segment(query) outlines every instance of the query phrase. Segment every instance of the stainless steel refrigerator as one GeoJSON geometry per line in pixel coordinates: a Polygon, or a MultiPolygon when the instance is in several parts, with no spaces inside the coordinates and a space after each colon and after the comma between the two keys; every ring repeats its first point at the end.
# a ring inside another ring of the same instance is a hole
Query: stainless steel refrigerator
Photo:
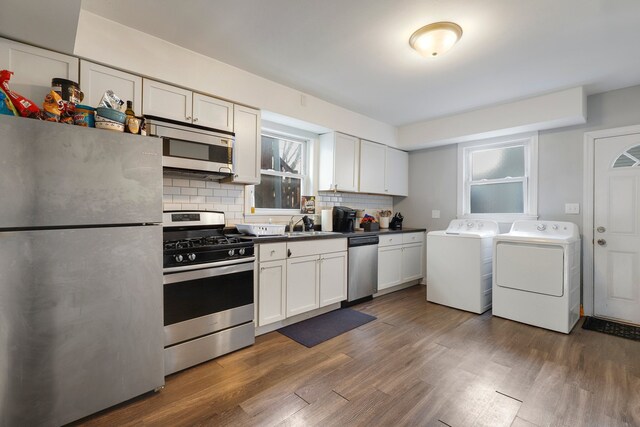
{"type": "Polygon", "coordinates": [[[0,426],[63,425],[164,385],[162,278],[162,174],[160,141],[151,138],[0,115],[0,426]]]}

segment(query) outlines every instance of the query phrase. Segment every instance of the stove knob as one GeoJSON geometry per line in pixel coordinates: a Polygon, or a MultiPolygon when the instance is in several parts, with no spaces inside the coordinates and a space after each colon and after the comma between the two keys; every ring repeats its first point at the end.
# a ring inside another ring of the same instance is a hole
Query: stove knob
{"type": "Polygon", "coordinates": [[[240,250],[239,248],[239,253],[240,255],[244,255],[245,253],[245,248],[241,248],[240,250]]]}
{"type": "Polygon", "coordinates": [[[188,257],[189,261],[194,261],[196,258],[196,254],[194,253],[190,253],[189,255],[188,253],[188,257]]]}
{"type": "Polygon", "coordinates": [[[230,256],[234,256],[235,252],[235,250],[234,249],[230,249],[228,252],[229,257],[230,256]]]}
{"type": "Polygon", "coordinates": [[[174,258],[176,262],[182,262],[184,258],[183,259],[183,255],[179,254],[177,256],[176,254],[174,258]]]}

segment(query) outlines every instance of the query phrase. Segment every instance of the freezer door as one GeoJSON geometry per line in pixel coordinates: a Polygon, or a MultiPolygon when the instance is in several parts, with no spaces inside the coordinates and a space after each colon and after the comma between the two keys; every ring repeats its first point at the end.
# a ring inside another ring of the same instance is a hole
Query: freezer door
{"type": "Polygon", "coordinates": [[[96,412],[164,385],[162,275],[162,231],[160,225],[150,226],[63,230],[0,232],[0,396],[0,426],[59,426],[96,412]]]}
{"type": "Polygon", "coordinates": [[[28,120],[7,116],[0,116],[0,198],[3,202],[0,211],[0,229],[80,225],[119,224],[135,224],[161,222],[162,210],[162,177],[161,140],[154,138],[33,120],[28,120]]]}

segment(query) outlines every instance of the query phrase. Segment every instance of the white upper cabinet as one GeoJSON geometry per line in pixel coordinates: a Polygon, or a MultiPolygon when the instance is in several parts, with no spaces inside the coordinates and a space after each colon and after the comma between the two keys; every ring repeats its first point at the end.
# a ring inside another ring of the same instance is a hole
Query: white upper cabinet
{"type": "Polygon", "coordinates": [[[144,114],[175,120],[189,124],[193,124],[230,132],[234,131],[234,104],[230,102],[174,86],[147,79],[143,80],[143,108],[144,114]]]}
{"type": "Polygon", "coordinates": [[[383,194],[401,196],[408,196],[408,153],[380,144],[364,140],[360,141],[360,162],[359,191],[365,193],[383,194]]]}
{"type": "Polygon", "coordinates": [[[150,115],[192,124],[192,108],[193,92],[189,90],[184,89],[162,83],[147,79],[143,79],[143,114],[150,115]]]}
{"type": "Polygon", "coordinates": [[[258,110],[238,105],[233,106],[235,140],[234,149],[234,175],[231,181],[236,183],[251,184],[260,184],[261,136],[261,115],[260,110],[258,110]]]}
{"type": "Polygon", "coordinates": [[[359,139],[354,137],[336,132],[331,133],[320,135],[319,185],[319,191],[327,191],[358,192],[358,180],[359,174],[358,170],[359,158],[359,139]]]}
{"type": "Polygon", "coordinates": [[[107,90],[111,90],[124,101],[126,107],[126,101],[132,101],[134,112],[138,115],[142,115],[142,77],[117,70],[87,61],[81,59],[80,64],[80,86],[85,95],[82,103],[93,107],[97,107],[102,97],[107,90]]]}
{"type": "Polygon", "coordinates": [[[408,196],[408,153],[406,152],[389,147],[386,147],[385,181],[385,194],[401,196],[408,196]]]}
{"type": "Polygon", "coordinates": [[[193,93],[193,123],[199,125],[226,131],[232,132],[234,127],[234,108],[232,103],[212,97],[198,93],[193,93]]]}
{"type": "Polygon", "coordinates": [[[6,69],[14,73],[9,83],[11,89],[30,100],[41,108],[45,96],[50,92],[52,78],[62,78],[78,82],[78,74],[79,62],[77,58],[38,48],[0,38],[0,69],[6,69]]]}
{"type": "Polygon", "coordinates": [[[361,139],[360,146],[360,166],[359,191],[366,193],[374,193],[385,194],[385,168],[386,146],[361,139]]]}

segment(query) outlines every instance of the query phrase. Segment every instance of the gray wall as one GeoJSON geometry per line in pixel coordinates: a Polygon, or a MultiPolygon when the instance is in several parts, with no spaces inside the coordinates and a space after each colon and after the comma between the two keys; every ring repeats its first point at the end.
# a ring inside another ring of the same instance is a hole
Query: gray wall
{"type": "MultiPolygon", "coordinates": [[[[571,221],[582,227],[583,193],[583,151],[584,133],[589,131],[640,124],[640,85],[595,95],[587,97],[587,123],[583,125],[544,131],[539,133],[538,213],[541,220],[571,221]],[[568,215],[564,213],[564,203],[579,203],[581,211],[580,215],[568,215]]],[[[429,230],[444,229],[450,220],[456,218],[457,145],[453,145],[412,152],[409,156],[409,197],[394,200],[394,210],[403,212],[406,226],[424,227],[429,230]],[[431,219],[431,212],[434,208],[441,211],[441,219],[431,219]]]]}

